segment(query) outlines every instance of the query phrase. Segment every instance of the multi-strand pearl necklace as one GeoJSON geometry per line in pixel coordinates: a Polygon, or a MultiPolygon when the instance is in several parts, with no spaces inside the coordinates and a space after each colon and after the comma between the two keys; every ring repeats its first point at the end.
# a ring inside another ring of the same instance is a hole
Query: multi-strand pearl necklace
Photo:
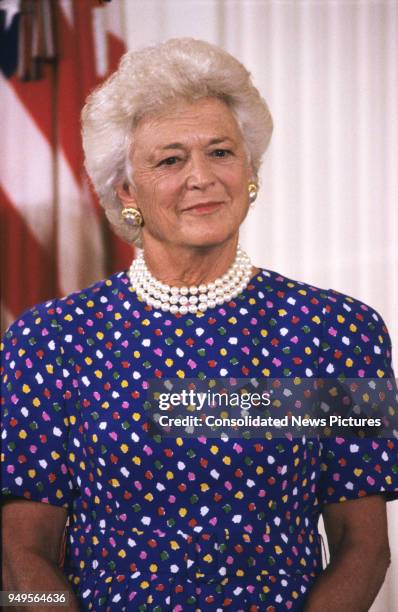
{"type": "Polygon", "coordinates": [[[210,283],[197,286],[184,286],[180,287],[167,285],[156,279],[149,271],[145,263],[143,251],[140,251],[137,257],[132,263],[128,273],[131,285],[135,289],[138,296],[154,308],[167,312],[185,314],[189,313],[204,312],[209,308],[214,308],[230,301],[243,291],[248,284],[251,277],[252,264],[245,252],[238,246],[237,252],[234,262],[224,275],[210,283]]]}

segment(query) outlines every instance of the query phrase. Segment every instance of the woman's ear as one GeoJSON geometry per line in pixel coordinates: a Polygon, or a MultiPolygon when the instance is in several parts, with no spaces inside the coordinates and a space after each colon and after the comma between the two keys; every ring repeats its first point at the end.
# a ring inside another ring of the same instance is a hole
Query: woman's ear
{"type": "Polygon", "coordinates": [[[251,183],[256,183],[257,185],[258,180],[256,174],[256,172],[254,171],[252,163],[250,162],[248,166],[248,182],[251,183]]]}
{"type": "Polygon", "coordinates": [[[250,178],[249,182],[252,182],[257,183],[258,181],[257,173],[254,170],[252,162],[250,161],[249,163],[248,170],[250,178]]]}
{"type": "Polygon", "coordinates": [[[116,193],[124,207],[132,206],[136,208],[137,202],[134,191],[131,186],[131,185],[126,182],[125,183],[119,184],[116,188],[116,193]]]}

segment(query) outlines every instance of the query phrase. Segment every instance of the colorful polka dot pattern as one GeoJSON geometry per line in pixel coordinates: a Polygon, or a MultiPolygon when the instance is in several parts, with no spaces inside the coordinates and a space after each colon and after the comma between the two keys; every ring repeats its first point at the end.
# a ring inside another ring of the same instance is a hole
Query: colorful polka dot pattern
{"type": "Polygon", "coordinates": [[[82,610],[178,612],[187,610],[246,611],[302,610],[306,596],[321,567],[321,543],[316,524],[323,505],[382,491],[398,498],[397,440],[362,440],[271,439],[169,438],[150,435],[145,412],[146,392],[150,378],[322,376],[392,377],[390,343],[386,327],[377,312],[360,302],[333,291],[323,291],[263,269],[235,301],[202,315],[184,316],[158,312],[139,301],[123,272],[82,292],[35,307],[17,320],[6,334],[3,351],[3,493],[63,506],[70,511],[70,523],[64,570],[79,597],[82,610]]]}

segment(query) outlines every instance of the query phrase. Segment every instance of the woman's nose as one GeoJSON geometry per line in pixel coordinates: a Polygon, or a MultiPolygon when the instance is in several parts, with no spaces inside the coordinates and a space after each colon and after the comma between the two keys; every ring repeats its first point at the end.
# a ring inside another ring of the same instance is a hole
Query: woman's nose
{"type": "Polygon", "coordinates": [[[192,155],[188,168],[188,172],[186,181],[188,189],[204,189],[215,182],[215,178],[210,159],[208,159],[206,155],[197,153],[192,155]]]}

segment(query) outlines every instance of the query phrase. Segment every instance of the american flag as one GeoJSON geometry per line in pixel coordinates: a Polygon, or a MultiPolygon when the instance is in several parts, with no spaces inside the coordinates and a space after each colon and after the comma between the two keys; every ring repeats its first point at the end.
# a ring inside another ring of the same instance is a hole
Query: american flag
{"type": "Polygon", "coordinates": [[[116,270],[125,268],[132,257],[132,249],[113,235],[85,174],[80,137],[80,112],[87,94],[115,68],[124,49],[122,5],[118,0],[103,3],[99,0],[0,0],[0,81],[2,118],[0,163],[1,179],[0,193],[1,201],[2,330],[30,305],[82,288],[116,270]]]}

